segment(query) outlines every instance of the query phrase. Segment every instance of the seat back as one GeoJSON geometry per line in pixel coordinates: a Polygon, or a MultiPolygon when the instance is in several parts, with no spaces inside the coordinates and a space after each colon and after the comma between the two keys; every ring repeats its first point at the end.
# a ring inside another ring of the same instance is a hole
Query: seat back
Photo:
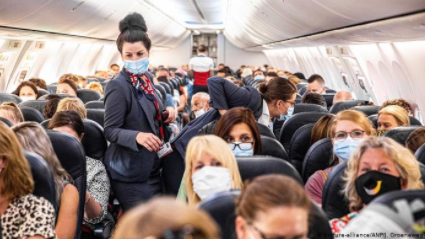
{"type": "Polygon", "coordinates": [[[22,99],[16,95],[7,93],[0,93],[0,104],[6,102],[13,102],[17,104],[21,103],[22,101],[22,99]]]}
{"type": "Polygon", "coordinates": [[[261,155],[265,155],[272,156],[278,158],[284,159],[285,161],[289,161],[288,155],[287,155],[286,151],[280,143],[274,138],[269,137],[265,136],[261,136],[262,150],[261,155]]]}
{"type": "Polygon", "coordinates": [[[418,148],[415,153],[415,156],[420,163],[425,164],[425,144],[424,144],[418,148]]]}
{"type": "Polygon", "coordinates": [[[322,95],[326,102],[328,110],[329,109],[332,107],[333,103],[333,101],[335,94],[331,93],[325,93],[327,94],[322,94],[322,95]]]}
{"type": "Polygon", "coordinates": [[[326,214],[329,219],[340,218],[345,215],[349,213],[349,203],[343,194],[344,183],[342,179],[344,173],[347,166],[345,162],[334,167],[330,174],[328,176],[323,189],[322,198],[322,208],[326,214]]]}
{"type": "Polygon", "coordinates": [[[266,126],[260,123],[257,123],[257,126],[261,136],[266,136],[271,138],[275,138],[275,136],[271,130],[266,126]]]}
{"type": "Polygon", "coordinates": [[[333,93],[334,94],[338,92],[332,89],[326,89],[326,93],[333,93]]]}
{"type": "Polygon", "coordinates": [[[167,83],[163,82],[159,82],[160,85],[163,86],[167,94],[173,95],[172,90],[172,89],[167,83]]]}
{"type": "Polygon", "coordinates": [[[248,180],[252,180],[254,178],[262,175],[277,174],[285,175],[290,177],[297,181],[302,185],[302,180],[300,176],[293,166],[288,162],[282,159],[277,158],[268,156],[253,156],[249,157],[243,156],[238,156],[236,157],[239,170],[241,175],[242,181],[248,180]]]}
{"type": "MultiPolygon", "coordinates": [[[[240,190],[233,190],[235,191],[220,192],[203,201],[199,204],[199,208],[207,212],[220,228],[221,234],[223,239],[235,239],[236,237],[235,229],[236,209],[236,201],[240,194],[240,190]]],[[[310,218],[308,227],[309,229],[308,238],[316,239],[321,238],[332,238],[332,232],[325,214],[318,206],[313,203],[313,206],[310,213],[309,218],[310,218]]]]}
{"type": "Polygon", "coordinates": [[[311,138],[311,134],[314,124],[306,124],[298,129],[291,138],[289,150],[289,160],[299,173],[301,176],[302,172],[302,167],[305,155],[310,147],[311,138]]]}
{"type": "Polygon", "coordinates": [[[61,164],[66,171],[70,174],[74,181],[74,185],[77,189],[79,193],[79,204],[77,220],[77,227],[74,239],[80,238],[81,230],[81,226],[83,221],[84,211],[85,194],[86,190],[86,159],[84,149],[82,145],[78,140],[78,139],[71,135],[66,133],[54,131],[46,131],[52,143],[53,148],[61,164]]]}
{"type": "Polygon", "coordinates": [[[337,114],[339,112],[344,110],[351,109],[351,108],[360,105],[358,104],[363,104],[367,101],[363,100],[350,100],[346,101],[342,101],[338,102],[331,107],[329,111],[333,114],[337,114]]]}
{"type": "Polygon", "coordinates": [[[4,123],[9,127],[12,127],[13,125],[13,124],[10,120],[3,117],[0,117],[0,121],[4,123]]]}
{"type": "MultiPolygon", "coordinates": [[[[68,98],[78,98],[74,96],[73,95],[63,94],[56,94],[54,95],[58,95],[61,99],[68,98]]],[[[44,95],[40,97],[36,100],[46,100],[46,97],[49,95],[44,95]]],[[[53,94],[55,93],[51,93],[53,94]]]]}
{"type": "Polygon", "coordinates": [[[298,95],[299,93],[302,97],[307,91],[307,86],[303,87],[301,87],[298,91],[298,95]]]}
{"type": "Polygon", "coordinates": [[[329,113],[329,112],[325,107],[318,105],[314,104],[302,103],[298,103],[300,104],[295,104],[294,113],[295,114],[305,112],[320,112],[329,113]]]}
{"type": "Polygon", "coordinates": [[[86,156],[90,157],[91,158],[103,161],[104,156],[107,148],[107,143],[106,139],[104,135],[103,128],[97,123],[93,121],[88,119],[84,119],[83,121],[84,127],[84,136],[82,142],[82,144],[84,148],[86,156]]]}
{"type": "Polygon", "coordinates": [[[87,118],[96,122],[101,126],[104,127],[104,118],[105,110],[103,109],[87,109],[87,118]]]}
{"type": "Polygon", "coordinates": [[[400,144],[404,146],[407,139],[410,134],[420,126],[402,126],[400,127],[394,128],[385,133],[383,136],[386,137],[390,138],[394,140],[400,144]]]}
{"type": "Polygon", "coordinates": [[[299,90],[302,88],[307,87],[308,83],[300,83],[296,85],[298,91],[299,90]]]}
{"type": "Polygon", "coordinates": [[[38,97],[42,97],[41,96],[49,94],[49,91],[42,89],[38,89],[38,97]]]}
{"type": "Polygon", "coordinates": [[[367,116],[372,116],[370,115],[378,114],[380,106],[355,106],[351,108],[351,109],[362,112],[367,116]]]}
{"type": "Polygon", "coordinates": [[[302,96],[300,94],[296,94],[295,104],[296,102],[296,104],[300,104],[302,101],[302,96]]]}
{"type": "MultiPolygon", "coordinates": [[[[373,124],[375,128],[378,128],[378,116],[379,115],[376,114],[368,116],[369,119],[373,124]]],[[[411,116],[409,116],[410,124],[412,126],[422,126],[421,122],[417,119],[411,116]]]]}
{"type": "Polygon", "coordinates": [[[47,85],[47,91],[51,94],[56,94],[57,89],[57,85],[47,85]]]}
{"type": "Polygon", "coordinates": [[[164,102],[166,99],[166,91],[165,89],[162,85],[158,84],[157,84],[153,86],[156,88],[154,89],[158,90],[161,96],[161,97],[163,100],[164,102]]]}
{"type": "Polygon", "coordinates": [[[86,103],[85,105],[86,109],[104,109],[105,107],[104,101],[102,101],[98,100],[100,101],[91,101],[86,103]]]}
{"type": "Polygon", "coordinates": [[[286,150],[289,150],[290,142],[292,137],[296,131],[297,130],[301,127],[307,124],[311,123],[315,123],[322,117],[329,114],[330,113],[320,112],[302,112],[304,113],[299,113],[295,114],[284,123],[281,129],[280,134],[280,138],[279,140],[286,150]]]}
{"type": "Polygon", "coordinates": [[[34,100],[36,101],[31,101],[21,102],[19,105],[19,107],[29,107],[33,108],[37,110],[41,113],[43,113],[43,111],[48,101],[46,100],[34,100]]]}
{"type": "Polygon", "coordinates": [[[53,174],[50,167],[42,157],[34,153],[29,152],[25,152],[25,156],[30,166],[34,182],[34,190],[33,194],[36,196],[45,198],[47,200],[52,204],[54,208],[57,208],[55,185],[53,174]]]}
{"type": "Polygon", "coordinates": [[[77,93],[78,97],[79,98],[84,102],[82,103],[86,103],[90,101],[95,101],[100,99],[101,97],[100,93],[96,91],[88,89],[80,89],[76,91],[78,92],[77,93]]]}
{"type": "Polygon", "coordinates": [[[305,183],[313,173],[319,170],[323,170],[331,166],[331,162],[333,155],[333,147],[332,143],[331,138],[325,138],[318,141],[311,146],[307,152],[304,159],[303,163],[302,172],[302,176],[305,183]]]}
{"type": "Polygon", "coordinates": [[[45,120],[44,119],[43,115],[36,109],[29,107],[23,106],[19,106],[20,109],[23,115],[24,119],[24,121],[33,121],[39,123],[40,123],[45,120]]]}

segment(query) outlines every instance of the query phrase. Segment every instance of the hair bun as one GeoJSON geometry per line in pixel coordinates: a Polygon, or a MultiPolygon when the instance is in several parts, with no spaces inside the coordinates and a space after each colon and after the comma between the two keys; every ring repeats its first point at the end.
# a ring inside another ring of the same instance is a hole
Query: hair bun
{"type": "Polygon", "coordinates": [[[144,32],[148,32],[146,31],[148,30],[144,19],[142,15],[138,13],[135,12],[128,15],[122,20],[119,23],[119,29],[121,33],[122,33],[128,30],[132,31],[133,30],[140,30],[144,32]]]}
{"type": "Polygon", "coordinates": [[[260,93],[265,94],[266,94],[268,90],[267,83],[261,83],[259,87],[259,89],[260,93]]]}

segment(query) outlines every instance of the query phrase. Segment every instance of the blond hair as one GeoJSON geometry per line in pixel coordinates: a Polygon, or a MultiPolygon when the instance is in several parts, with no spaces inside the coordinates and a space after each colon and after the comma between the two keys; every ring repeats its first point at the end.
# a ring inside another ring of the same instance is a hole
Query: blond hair
{"type": "Polygon", "coordinates": [[[420,189],[424,187],[423,183],[421,180],[421,175],[419,163],[410,151],[391,139],[386,137],[379,137],[374,136],[364,139],[353,153],[347,164],[347,168],[344,177],[345,184],[344,191],[345,197],[350,201],[350,210],[356,210],[362,207],[363,203],[357,192],[355,182],[357,178],[361,158],[368,148],[381,149],[385,152],[387,157],[395,163],[397,171],[400,173],[402,180],[406,182],[406,190],[420,189]]]}
{"type": "Polygon", "coordinates": [[[32,193],[34,189],[34,183],[30,169],[29,163],[28,163],[20,146],[19,142],[11,129],[7,127],[4,123],[0,122],[0,158],[6,160],[6,165],[0,174],[1,183],[0,186],[1,195],[6,198],[10,200],[16,197],[21,197],[32,193]]]}
{"type": "Polygon", "coordinates": [[[401,107],[402,106],[394,105],[389,105],[379,111],[378,115],[378,119],[380,115],[385,114],[390,115],[394,117],[399,127],[400,126],[409,126],[410,124],[410,119],[406,110],[401,107]]]}
{"type": "Polygon", "coordinates": [[[93,82],[89,84],[86,86],[86,90],[87,89],[93,90],[99,92],[100,95],[103,95],[103,88],[101,84],[97,82],[93,82]]]}
{"type": "Polygon", "coordinates": [[[7,115],[7,117],[6,118],[10,120],[14,124],[16,124],[24,121],[24,118],[22,113],[17,104],[13,102],[5,102],[0,105],[0,111],[2,110],[6,111],[7,115]]]}
{"type": "Polygon", "coordinates": [[[186,161],[185,159],[186,169],[184,175],[184,180],[186,187],[186,192],[189,205],[195,205],[201,201],[197,194],[193,191],[192,174],[193,164],[197,159],[201,158],[204,153],[209,155],[219,161],[223,166],[229,170],[232,180],[232,189],[240,189],[242,186],[242,181],[237,163],[234,155],[230,148],[223,139],[217,136],[213,135],[207,135],[203,136],[199,136],[195,137],[189,142],[186,153],[186,161]]]}
{"type": "Polygon", "coordinates": [[[346,110],[339,112],[335,117],[333,121],[331,132],[333,137],[336,132],[336,125],[337,125],[339,121],[341,121],[345,120],[350,121],[359,126],[365,131],[366,135],[370,136],[371,135],[376,135],[376,131],[373,126],[369,119],[367,118],[365,114],[359,111],[353,110],[346,110]]]}
{"type": "Polygon", "coordinates": [[[73,111],[77,113],[81,118],[82,119],[86,119],[87,117],[87,111],[85,107],[85,106],[80,99],[76,98],[65,98],[60,101],[57,107],[57,108],[56,112],[65,111],[73,111]]]}
{"type": "Polygon", "coordinates": [[[140,238],[165,238],[164,234],[188,230],[190,234],[181,238],[206,239],[220,239],[217,225],[215,223],[209,216],[209,215],[201,210],[197,210],[195,207],[186,205],[185,203],[177,201],[173,198],[156,198],[135,208],[123,215],[112,238],[120,239],[123,238],[133,239],[140,238]]]}

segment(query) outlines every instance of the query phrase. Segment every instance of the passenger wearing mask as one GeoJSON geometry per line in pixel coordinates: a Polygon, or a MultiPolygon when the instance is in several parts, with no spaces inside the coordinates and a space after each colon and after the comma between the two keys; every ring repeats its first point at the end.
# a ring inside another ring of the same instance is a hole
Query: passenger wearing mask
{"type": "MultiPolygon", "coordinates": [[[[84,220],[83,224],[92,230],[94,230],[94,225],[102,221],[106,215],[109,197],[110,182],[104,166],[102,162],[86,156],[86,169],[87,173],[86,180],[87,189],[85,194],[84,215],[84,220]]],[[[67,133],[73,136],[81,142],[84,136],[84,125],[82,120],[76,112],[72,111],[64,111],[56,113],[49,123],[48,129],[51,130],[67,133]]],[[[86,233],[89,238],[92,234],[85,231],[82,232],[83,238],[86,233]]]]}
{"type": "Polygon", "coordinates": [[[348,161],[344,179],[345,183],[344,192],[345,198],[349,201],[349,205],[351,213],[345,216],[341,219],[334,219],[329,222],[334,233],[338,233],[356,216],[358,211],[362,209],[374,199],[388,192],[402,190],[413,190],[422,189],[424,186],[422,181],[419,163],[411,152],[390,138],[382,137],[369,137],[363,140],[348,161]]]}
{"type": "Polygon", "coordinates": [[[392,100],[388,100],[384,102],[381,106],[379,110],[381,110],[386,107],[390,105],[397,105],[405,109],[409,116],[413,116],[413,110],[411,106],[406,100],[402,99],[396,99],[392,100]]]}
{"type": "Polygon", "coordinates": [[[235,156],[250,156],[257,155],[261,154],[261,139],[260,135],[255,118],[251,110],[246,108],[237,107],[231,109],[225,114],[221,118],[218,122],[215,128],[214,134],[223,139],[227,142],[230,148],[235,156]]]}
{"type": "Polygon", "coordinates": [[[120,66],[117,64],[113,64],[110,66],[110,70],[109,71],[112,75],[114,78],[118,73],[119,75],[120,70],[120,66]]]}
{"type": "Polygon", "coordinates": [[[29,163],[26,159],[18,141],[13,131],[0,121],[0,200],[1,198],[0,209],[2,234],[2,238],[52,239],[56,238],[55,227],[55,210],[49,201],[44,198],[32,195],[34,188],[34,183],[29,163]]]}
{"type": "Polygon", "coordinates": [[[267,72],[266,75],[265,80],[267,81],[265,82],[270,82],[271,79],[279,77],[277,73],[272,71],[271,72],[267,72]]]}
{"type": "Polygon", "coordinates": [[[253,75],[252,79],[257,80],[263,80],[265,79],[263,71],[262,71],[259,69],[258,69],[254,71],[252,77],[253,75]]]}
{"type": "Polygon", "coordinates": [[[149,238],[153,239],[158,238],[182,238],[205,239],[220,239],[219,230],[216,224],[206,212],[187,205],[185,203],[176,201],[174,198],[156,198],[131,210],[120,218],[120,224],[114,233],[113,238],[149,238]]]}
{"type": "Polygon", "coordinates": [[[37,89],[40,89],[47,90],[47,88],[45,80],[38,78],[32,78],[27,81],[34,83],[32,84],[36,85],[37,89]]]}
{"type": "Polygon", "coordinates": [[[87,111],[84,104],[83,103],[80,99],[76,98],[66,98],[62,100],[58,104],[56,112],[67,111],[73,111],[77,113],[80,117],[82,119],[86,119],[87,117],[87,111]]]}
{"type": "Polygon", "coordinates": [[[278,175],[267,175],[256,178],[243,189],[236,205],[236,219],[235,224],[236,234],[238,239],[254,239],[277,238],[289,238],[306,239],[308,234],[309,215],[312,207],[312,203],[304,191],[301,185],[293,179],[286,176],[278,175]]]}
{"type": "Polygon", "coordinates": [[[36,85],[31,82],[27,81],[25,81],[21,83],[13,93],[14,94],[20,97],[22,100],[24,102],[32,100],[36,100],[38,97],[38,91],[36,85]]]}
{"type": "Polygon", "coordinates": [[[194,80],[193,94],[200,92],[204,92],[208,93],[207,79],[215,74],[213,74],[214,63],[213,59],[207,56],[208,48],[203,45],[199,45],[197,52],[197,56],[191,58],[189,63],[190,69],[190,74],[194,80]]]}
{"type": "Polygon", "coordinates": [[[329,161],[332,166],[324,170],[317,171],[310,177],[305,185],[306,193],[317,203],[321,205],[322,201],[322,194],[323,188],[329,174],[336,165],[340,163],[348,160],[361,142],[364,137],[377,134],[368,118],[361,112],[353,110],[346,110],[338,113],[332,123],[331,134],[332,132],[332,139],[334,158],[329,161]]]}
{"type": "Polygon", "coordinates": [[[338,91],[334,96],[333,101],[333,105],[334,105],[339,102],[344,101],[353,100],[353,98],[350,92],[346,91],[338,91]]]}
{"type": "Polygon", "coordinates": [[[324,79],[319,75],[315,74],[308,79],[307,91],[310,92],[321,94],[325,94],[326,92],[326,88],[324,79]]]}
{"type": "Polygon", "coordinates": [[[78,91],[77,85],[78,84],[73,81],[65,78],[65,79],[60,80],[58,83],[56,91],[56,94],[65,94],[77,97],[77,89],[78,91]]]}
{"type": "Polygon", "coordinates": [[[383,135],[391,129],[401,126],[409,126],[410,124],[410,120],[408,115],[406,111],[401,107],[397,105],[390,105],[386,107],[379,111],[378,116],[378,134],[379,136],[383,135]]]}
{"type": "Polygon", "coordinates": [[[405,146],[414,154],[418,149],[420,147],[424,144],[425,144],[425,126],[424,126],[415,130],[411,133],[410,134],[406,140],[405,146]]]}
{"type": "Polygon", "coordinates": [[[209,102],[210,98],[209,94],[202,92],[196,93],[198,94],[193,95],[191,102],[191,109],[195,116],[195,118],[198,118],[210,109],[209,102]]]}
{"type": "Polygon", "coordinates": [[[216,193],[233,189],[240,189],[242,186],[242,181],[235,157],[230,148],[224,140],[214,135],[206,135],[193,138],[188,145],[186,157],[186,167],[183,184],[178,198],[183,199],[187,194],[187,200],[189,205],[196,205],[201,201],[216,193]]]}
{"type": "Polygon", "coordinates": [[[124,62],[124,66],[120,73],[107,85],[105,92],[105,137],[110,143],[105,155],[105,163],[111,178],[111,185],[124,212],[158,194],[162,193],[162,176],[166,177],[166,173],[160,174],[161,162],[158,152],[169,137],[169,130],[163,125],[172,121],[174,117],[167,112],[155,92],[153,86],[153,79],[148,71],[150,51],[152,43],[147,33],[147,27],[144,19],[139,13],[133,13],[126,16],[119,24],[120,34],[116,41],[118,50],[124,62]]]}
{"type": "Polygon", "coordinates": [[[77,226],[77,219],[79,200],[79,194],[77,189],[73,184],[72,178],[61,165],[55,153],[50,139],[41,125],[35,122],[26,122],[14,126],[12,128],[20,144],[24,150],[35,153],[42,157],[51,169],[55,185],[57,206],[56,211],[58,215],[55,229],[57,236],[61,239],[72,239],[74,238],[77,226]]]}
{"type": "Polygon", "coordinates": [[[5,102],[0,105],[0,117],[2,117],[8,119],[11,123],[15,124],[14,125],[24,121],[24,118],[22,113],[20,109],[16,103],[12,102],[5,102]]]}
{"type": "Polygon", "coordinates": [[[329,138],[332,137],[332,130],[333,120],[335,119],[335,115],[326,115],[322,117],[314,124],[314,125],[311,132],[311,141],[310,145],[312,145],[318,141],[325,138],[329,138]]]}

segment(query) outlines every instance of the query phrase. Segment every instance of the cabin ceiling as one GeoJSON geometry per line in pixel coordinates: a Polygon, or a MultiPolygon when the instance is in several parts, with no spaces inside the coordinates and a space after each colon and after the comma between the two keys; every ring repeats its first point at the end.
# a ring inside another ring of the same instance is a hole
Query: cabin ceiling
{"type": "MultiPolygon", "coordinates": [[[[127,13],[137,11],[145,17],[148,27],[148,32],[155,47],[172,48],[178,46],[190,33],[192,29],[224,29],[224,34],[228,40],[238,47],[249,50],[259,51],[283,46],[286,41],[323,34],[329,31],[342,29],[379,20],[425,11],[425,0],[374,0],[370,1],[362,0],[118,0],[0,0],[0,37],[48,37],[53,39],[65,36],[76,37],[83,37],[89,40],[114,41],[118,35],[118,23],[127,13]]],[[[405,34],[409,34],[409,30],[423,33],[425,26],[425,20],[423,16],[415,19],[414,26],[407,21],[398,27],[405,28],[405,34]]]]}

